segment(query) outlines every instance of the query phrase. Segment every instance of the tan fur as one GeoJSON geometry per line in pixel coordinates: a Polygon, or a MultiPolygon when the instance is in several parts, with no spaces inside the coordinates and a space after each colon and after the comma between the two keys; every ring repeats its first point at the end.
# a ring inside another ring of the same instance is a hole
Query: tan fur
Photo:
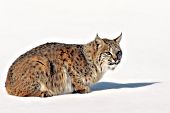
{"type": "MultiPolygon", "coordinates": [[[[27,52],[19,57],[11,66],[8,73],[6,81],[6,88],[7,92],[11,95],[22,96],[32,96],[45,97],[57,95],[61,94],[77,92],[78,93],[86,93],[90,92],[90,86],[95,83],[101,79],[104,73],[109,67],[117,65],[115,62],[118,61],[118,56],[115,54],[119,51],[121,51],[119,44],[121,36],[113,40],[106,39],[102,39],[97,35],[95,40],[87,44],[81,45],[72,44],[52,43],[48,43],[39,46],[27,52]]],[[[119,62],[121,56],[119,54],[119,62]]]]}

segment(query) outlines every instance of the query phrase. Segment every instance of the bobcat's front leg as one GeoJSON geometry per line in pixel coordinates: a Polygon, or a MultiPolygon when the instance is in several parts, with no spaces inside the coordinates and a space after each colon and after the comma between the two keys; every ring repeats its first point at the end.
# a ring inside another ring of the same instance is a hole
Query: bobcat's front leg
{"type": "Polygon", "coordinates": [[[81,93],[81,94],[85,93],[89,93],[90,91],[90,87],[81,79],[83,78],[73,78],[72,82],[74,87],[75,92],[77,93],[81,93]]]}

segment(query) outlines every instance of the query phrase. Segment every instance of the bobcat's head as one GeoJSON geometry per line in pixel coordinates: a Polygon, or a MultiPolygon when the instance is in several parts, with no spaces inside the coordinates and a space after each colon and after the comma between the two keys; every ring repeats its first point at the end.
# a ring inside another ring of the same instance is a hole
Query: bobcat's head
{"type": "Polygon", "coordinates": [[[99,70],[101,70],[102,73],[106,71],[107,69],[111,69],[111,70],[115,69],[116,66],[120,63],[122,56],[122,51],[119,44],[121,40],[122,34],[122,32],[118,37],[112,40],[105,38],[100,38],[97,34],[95,40],[91,42],[86,45],[84,50],[86,55],[86,58],[90,60],[88,61],[93,61],[96,65],[99,70]]]}
{"type": "Polygon", "coordinates": [[[106,71],[106,69],[111,69],[111,70],[115,69],[116,66],[120,63],[122,56],[122,51],[119,44],[121,40],[122,36],[122,32],[120,35],[121,36],[119,36],[115,39],[111,40],[107,39],[106,38],[102,39],[97,35],[96,36],[95,41],[94,41],[96,45],[96,59],[99,63],[100,67],[101,65],[102,71],[106,71]]]}

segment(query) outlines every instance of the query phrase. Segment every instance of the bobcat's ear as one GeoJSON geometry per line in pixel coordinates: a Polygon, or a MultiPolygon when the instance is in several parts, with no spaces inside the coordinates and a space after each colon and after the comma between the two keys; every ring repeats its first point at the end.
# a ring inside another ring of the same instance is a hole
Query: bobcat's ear
{"type": "Polygon", "coordinates": [[[96,46],[98,49],[102,47],[103,47],[104,43],[104,42],[98,35],[97,33],[96,35],[95,42],[96,46]]]}
{"type": "Polygon", "coordinates": [[[115,39],[114,40],[115,42],[119,44],[121,40],[122,36],[122,31],[121,34],[115,39]]]}

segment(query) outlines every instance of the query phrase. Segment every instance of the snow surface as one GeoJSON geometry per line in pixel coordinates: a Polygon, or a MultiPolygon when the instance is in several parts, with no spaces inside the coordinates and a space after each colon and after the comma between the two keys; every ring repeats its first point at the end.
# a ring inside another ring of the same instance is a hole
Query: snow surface
{"type": "Polygon", "coordinates": [[[126,113],[170,113],[170,55],[169,46],[170,38],[170,13],[169,0],[89,0],[26,0],[1,0],[0,3],[0,113],[126,113]],[[25,97],[27,98],[10,96],[6,93],[4,85],[8,69],[12,62],[21,54],[32,48],[48,41],[54,41],[68,43],[86,43],[94,39],[96,33],[99,33],[99,36],[103,37],[107,37],[111,39],[119,35],[120,32],[123,32],[123,37],[121,43],[123,51],[123,58],[121,64],[117,67],[115,71],[108,71],[100,82],[92,87],[92,92],[87,94],[71,94],[45,98],[25,97]]]}

